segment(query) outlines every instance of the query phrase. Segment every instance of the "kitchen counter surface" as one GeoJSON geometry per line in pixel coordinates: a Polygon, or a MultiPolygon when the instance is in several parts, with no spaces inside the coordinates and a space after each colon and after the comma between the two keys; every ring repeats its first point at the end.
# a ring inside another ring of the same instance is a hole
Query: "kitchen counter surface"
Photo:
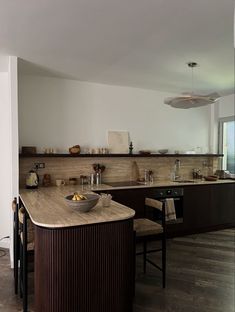
{"type": "Polygon", "coordinates": [[[187,186],[191,185],[195,186],[200,185],[208,185],[213,184],[211,185],[220,184],[226,184],[235,183],[235,180],[229,179],[225,179],[227,180],[208,181],[200,180],[196,180],[192,182],[175,182],[167,180],[163,181],[157,181],[145,184],[134,185],[130,186],[109,186],[107,181],[106,184],[96,185],[95,185],[90,189],[93,191],[106,191],[110,190],[129,189],[149,188],[162,187],[168,187],[187,186]]]}
{"type": "Polygon", "coordinates": [[[40,226],[52,228],[63,227],[67,227],[90,224],[123,220],[131,218],[135,215],[135,211],[127,207],[111,200],[111,206],[107,208],[103,208],[100,202],[89,212],[84,213],[78,212],[68,206],[65,201],[64,197],[75,192],[89,193],[93,191],[96,192],[127,189],[152,188],[159,187],[180,187],[193,185],[196,186],[205,185],[228,184],[235,183],[235,180],[226,180],[208,181],[186,182],[181,183],[169,181],[169,180],[131,186],[123,186],[113,187],[107,184],[95,185],[93,187],[76,185],[75,186],[47,187],[41,187],[36,190],[20,189],[20,196],[23,203],[26,208],[33,223],[40,226]]]}
{"type": "Polygon", "coordinates": [[[68,227],[109,222],[120,221],[134,217],[135,211],[119,203],[112,201],[110,207],[103,208],[100,200],[98,203],[91,211],[85,213],[79,212],[68,206],[64,198],[66,195],[72,194],[76,191],[86,193],[92,192],[89,190],[82,190],[80,186],[65,186],[61,187],[42,187],[36,190],[20,189],[20,197],[33,223],[39,226],[51,228],[68,227]]]}

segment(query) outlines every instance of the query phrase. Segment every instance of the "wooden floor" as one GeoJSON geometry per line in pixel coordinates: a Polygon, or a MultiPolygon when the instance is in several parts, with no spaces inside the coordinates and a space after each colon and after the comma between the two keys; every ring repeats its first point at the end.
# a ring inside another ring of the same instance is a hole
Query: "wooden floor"
{"type": "MultiPolygon", "coordinates": [[[[161,287],[161,276],[159,271],[149,265],[148,270],[146,275],[141,273],[141,259],[139,259],[137,266],[136,292],[134,310],[136,312],[180,311],[181,312],[235,312],[234,300],[235,268],[235,229],[207,233],[176,238],[168,241],[167,264],[167,286],[164,291],[161,287]]],[[[155,256],[150,258],[156,260],[155,256]]]]}
{"type": "MultiPolygon", "coordinates": [[[[167,286],[164,291],[161,287],[161,275],[159,271],[149,265],[148,264],[146,276],[142,272],[142,260],[140,255],[137,260],[136,285],[136,294],[134,304],[134,312],[156,312],[161,311],[168,312],[235,312],[234,302],[235,266],[235,229],[221,231],[189,236],[168,240],[167,247],[167,286]]],[[[0,312],[6,312],[21,311],[21,301],[14,295],[13,288],[13,275],[9,265],[9,254],[4,257],[0,258],[0,312]]],[[[150,258],[156,261],[160,261],[160,253],[158,256],[151,254],[150,258]]],[[[31,310],[33,312],[33,304],[30,304],[31,310]]]]}

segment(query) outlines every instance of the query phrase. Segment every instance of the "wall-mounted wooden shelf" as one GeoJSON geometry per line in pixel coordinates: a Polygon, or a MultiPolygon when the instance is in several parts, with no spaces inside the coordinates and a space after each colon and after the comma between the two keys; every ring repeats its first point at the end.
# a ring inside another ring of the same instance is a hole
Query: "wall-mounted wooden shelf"
{"type": "Polygon", "coordinates": [[[68,157],[73,158],[90,157],[94,158],[103,157],[177,157],[223,157],[223,154],[81,154],[77,155],[65,154],[20,154],[19,157],[22,158],[29,158],[50,157],[48,158],[57,157],[68,157]]]}

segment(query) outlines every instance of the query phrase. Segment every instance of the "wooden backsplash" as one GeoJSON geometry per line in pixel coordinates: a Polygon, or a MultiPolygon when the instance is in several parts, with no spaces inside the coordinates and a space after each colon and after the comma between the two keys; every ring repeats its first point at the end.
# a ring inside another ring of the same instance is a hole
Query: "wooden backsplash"
{"type": "Polygon", "coordinates": [[[209,169],[209,174],[212,174],[218,167],[218,157],[208,157],[204,156],[200,157],[179,157],[130,157],[99,157],[96,158],[92,157],[77,157],[73,158],[67,157],[45,157],[20,158],[20,162],[19,166],[20,170],[20,187],[24,187],[26,175],[29,170],[33,169],[35,163],[41,162],[45,164],[45,168],[38,170],[41,184],[43,175],[46,173],[50,174],[54,185],[56,179],[65,179],[68,183],[69,177],[74,177],[78,178],[82,175],[89,175],[93,172],[92,164],[97,163],[104,164],[106,168],[102,175],[102,182],[127,181],[132,179],[132,174],[133,162],[136,162],[140,173],[140,177],[143,177],[145,168],[154,172],[154,181],[169,180],[174,167],[175,160],[180,159],[181,163],[180,174],[182,179],[192,179],[192,170],[195,168],[202,170],[203,162],[207,162],[209,169]]]}

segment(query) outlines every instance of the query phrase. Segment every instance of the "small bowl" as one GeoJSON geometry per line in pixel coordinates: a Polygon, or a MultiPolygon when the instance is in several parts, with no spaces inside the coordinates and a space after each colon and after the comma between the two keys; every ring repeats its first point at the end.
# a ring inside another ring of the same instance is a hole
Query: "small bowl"
{"type": "Polygon", "coordinates": [[[150,155],[151,153],[151,151],[149,150],[141,150],[140,149],[139,154],[144,155],[150,155]]]}
{"type": "Polygon", "coordinates": [[[204,177],[205,181],[217,181],[218,179],[218,177],[214,176],[206,176],[204,177]]]}
{"type": "Polygon", "coordinates": [[[73,201],[72,199],[74,195],[74,194],[64,197],[68,205],[73,208],[80,212],[87,212],[89,211],[97,204],[100,197],[98,194],[80,194],[87,197],[87,199],[78,201],[73,201]]]}
{"type": "Polygon", "coordinates": [[[161,149],[157,151],[161,154],[165,154],[168,153],[168,149],[161,149]]]}

